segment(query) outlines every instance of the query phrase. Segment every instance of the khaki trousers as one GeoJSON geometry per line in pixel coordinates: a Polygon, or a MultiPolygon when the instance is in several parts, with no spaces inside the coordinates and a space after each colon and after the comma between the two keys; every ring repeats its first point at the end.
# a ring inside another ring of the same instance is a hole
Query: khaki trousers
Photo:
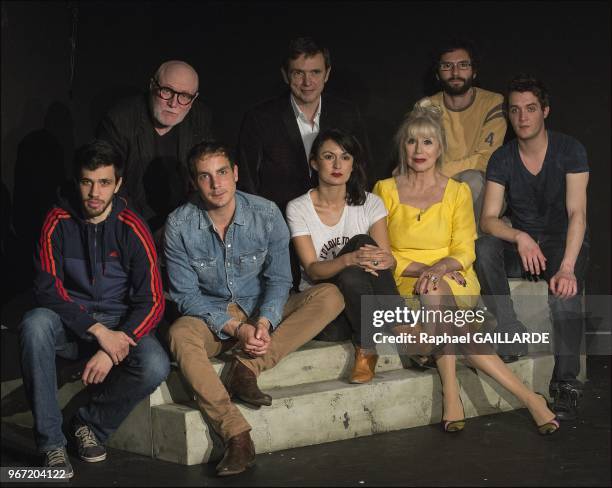
{"type": "MultiPolygon", "coordinates": [[[[237,408],[231,401],[227,391],[209,360],[237,344],[236,339],[220,340],[201,319],[189,316],[183,316],[174,322],[169,331],[170,349],[184,376],[194,391],[199,409],[210,420],[213,427],[226,441],[236,435],[252,429],[237,408]]],[[[290,296],[283,310],[283,319],[272,335],[268,351],[264,356],[252,358],[239,351],[235,357],[257,375],[275,366],[280,360],[313,338],[344,309],[344,299],[334,284],[318,284],[303,292],[290,296]]],[[[245,321],[249,318],[235,303],[229,303],[227,312],[234,318],[245,321]]],[[[251,317],[253,322],[258,317],[251,317]]]]}

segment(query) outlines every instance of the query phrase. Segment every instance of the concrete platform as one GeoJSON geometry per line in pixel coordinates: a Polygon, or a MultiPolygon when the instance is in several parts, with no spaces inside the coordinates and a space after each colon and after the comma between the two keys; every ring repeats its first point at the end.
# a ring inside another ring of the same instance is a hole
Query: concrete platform
{"type": "MultiPolygon", "coordinates": [[[[283,360],[276,368],[261,375],[263,388],[273,396],[273,406],[255,410],[239,405],[240,409],[253,427],[253,435],[258,452],[268,452],[396,430],[440,422],[442,401],[439,377],[435,370],[402,369],[399,357],[383,357],[373,383],[365,385],[350,385],[343,374],[349,370],[352,359],[352,346],[344,344],[311,343],[283,360]],[[332,370],[321,367],[308,367],[304,360],[313,365],[339,364],[332,356],[343,355],[346,362],[332,370]],[[280,386],[290,371],[302,372],[295,379],[297,384],[280,386]],[[275,380],[279,381],[276,388],[271,387],[275,380]]],[[[109,441],[109,446],[160,459],[188,465],[206,462],[222,449],[217,438],[210,431],[183,384],[179,373],[175,371],[150,397],[139,404],[109,441]]],[[[457,370],[467,417],[496,413],[521,407],[514,398],[486,376],[460,365],[457,370]]],[[[546,394],[554,358],[543,354],[535,354],[508,366],[529,386],[546,394]]],[[[32,418],[23,394],[21,379],[2,384],[3,421],[31,428],[32,418]]],[[[83,390],[80,380],[63,384],[58,396],[62,408],[66,409],[83,390]]],[[[215,368],[222,369],[220,360],[215,368]]]]}
{"type": "MultiPolygon", "coordinates": [[[[269,452],[369,435],[440,422],[442,401],[439,378],[435,370],[425,371],[403,368],[402,360],[395,354],[380,356],[376,379],[369,385],[349,385],[346,380],[352,367],[354,350],[350,343],[329,343],[312,341],[285,359],[273,369],[262,374],[259,379],[259,386],[273,396],[273,405],[257,410],[238,406],[252,426],[257,452],[269,452]]],[[[150,397],[139,404],[109,441],[109,446],[135,453],[187,465],[202,463],[215,458],[222,450],[216,435],[212,435],[193,401],[193,394],[174,367],[168,378],[150,397]]],[[[472,417],[521,408],[517,401],[489,378],[461,365],[458,370],[466,416],[472,417]]],[[[521,280],[509,280],[519,318],[533,331],[551,330],[545,282],[534,283],[521,280]]],[[[550,355],[530,349],[530,356],[510,366],[523,382],[538,391],[546,394],[554,360],[550,355]]],[[[31,427],[32,417],[26,402],[21,379],[2,382],[2,421],[24,426],[31,427]]],[[[61,386],[58,395],[60,405],[65,411],[84,388],[75,376],[61,386]]],[[[221,374],[229,354],[213,361],[215,370],[221,374]]],[[[582,379],[586,370],[583,357],[582,379]]]]}
{"type": "MultiPolygon", "coordinates": [[[[350,343],[331,343],[316,341],[311,341],[285,359],[274,368],[261,374],[259,384],[263,390],[271,390],[292,386],[297,388],[301,385],[341,379],[347,377],[352,368],[354,357],[354,349],[350,343]]],[[[144,400],[134,409],[109,441],[109,446],[143,455],[154,456],[152,433],[152,407],[167,404],[178,404],[193,401],[193,395],[176,367],[173,368],[169,376],[148,399],[144,400]]],[[[2,403],[2,421],[28,427],[32,426],[33,419],[24,393],[22,379],[17,379],[3,382],[1,391],[2,403]]],[[[58,389],[58,401],[62,409],[74,410],[79,402],[75,398],[85,390],[78,375],[73,375],[58,389]],[[70,408],[73,403],[75,408],[70,408]]],[[[403,365],[398,355],[382,355],[377,365],[377,373],[401,369],[403,365]]],[[[213,366],[220,375],[231,354],[213,360],[213,366]]]]}
{"type": "MultiPolygon", "coordinates": [[[[268,390],[273,398],[272,406],[255,410],[239,404],[239,408],[253,428],[251,433],[258,453],[263,453],[369,435],[440,422],[442,400],[441,385],[437,371],[393,370],[378,374],[370,385],[353,385],[341,380],[332,380],[268,390]]],[[[188,465],[208,462],[219,442],[210,435],[209,430],[195,404],[160,404],[152,408],[153,449],[155,458],[188,465]]],[[[523,407],[516,399],[488,377],[463,366],[458,366],[458,375],[466,417],[492,414],[523,407]]],[[[551,356],[538,354],[509,365],[525,384],[537,391],[546,392],[554,361],[551,356]]]]}

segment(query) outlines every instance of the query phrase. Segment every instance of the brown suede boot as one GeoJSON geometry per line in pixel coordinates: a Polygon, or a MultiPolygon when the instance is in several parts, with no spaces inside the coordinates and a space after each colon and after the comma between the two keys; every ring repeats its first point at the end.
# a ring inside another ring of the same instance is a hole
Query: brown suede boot
{"type": "Polygon", "coordinates": [[[251,467],[255,464],[255,450],[253,442],[248,431],[246,431],[230,438],[226,444],[226,449],[221,462],[216,466],[217,476],[228,476],[240,473],[251,467]]]}
{"type": "Polygon", "coordinates": [[[350,378],[350,383],[361,384],[370,382],[375,377],[375,369],[379,356],[375,353],[367,351],[359,346],[355,345],[355,361],[353,371],[350,378]]]}
{"type": "Polygon", "coordinates": [[[257,378],[253,372],[238,360],[234,359],[231,365],[225,385],[230,397],[239,399],[246,403],[259,407],[263,405],[268,406],[272,405],[272,400],[271,396],[262,392],[257,385],[257,378]]]}

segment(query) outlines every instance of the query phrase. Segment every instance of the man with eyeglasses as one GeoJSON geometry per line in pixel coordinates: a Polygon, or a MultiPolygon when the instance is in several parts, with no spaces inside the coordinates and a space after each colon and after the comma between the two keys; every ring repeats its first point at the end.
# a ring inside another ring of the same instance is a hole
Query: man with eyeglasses
{"type": "Polygon", "coordinates": [[[120,101],[103,119],[97,131],[97,137],[109,141],[126,161],[125,180],[124,186],[130,205],[146,219],[158,242],[167,215],[185,201],[189,188],[186,159],[189,150],[197,143],[212,137],[210,110],[198,101],[198,74],[190,65],[182,61],[172,60],[163,63],[150,79],[148,93],[120,101]]]}
{"type": "Polygon", "coordinates": [[[451,40],[441,44],[434,57],[435,77],[443,90],[430,97],[443,111],[443,123],[448,146],[445,158],[440,171],[445,175],[465,182],[471,187],[475,216],[478,223],[482,201],[482,192],[484,185],[484,173],[491,155],[503,142],[506,130],[506,123],[503,113],[503,95],[473,86],[477,73],[477,63],[475,46],[471,42],[463,40],[451,40]]]}

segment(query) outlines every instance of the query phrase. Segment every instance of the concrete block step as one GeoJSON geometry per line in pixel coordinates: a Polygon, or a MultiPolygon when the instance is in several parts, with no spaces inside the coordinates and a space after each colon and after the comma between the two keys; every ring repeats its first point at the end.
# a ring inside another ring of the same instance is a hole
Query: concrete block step
{"type": "MultiPolygon", "coordinates": [[[[258,384],[261,389],[268,390],[324,381],[348,378],[353,367],[354,359],[354,348],[350,342],[333,343],[320,341],[311,341],[285,358],[271,370],[265,371],[258,377],[258,384]]],[[[193,400],[193,395],[175,366],[166,381],[169,396],[172,403],[181,403],[193,400]]],[[[376,370],[380,373],[404,368],[403,362],[408,361],[395,354],[380,355],[376,370]]],[[[215,370],[220,376],[231,358],[231,354],[227,354],[211,360],[215,370]]]]}
{"type": "MultiPolygon", "coordinates": [[[[269,391],[279,388],[349,377],[354,360],[354,349],[350,342],[336,343],[317,341],[311,341],[287,357],[274,368],[261,374],[258,383],[262,389],[269,391]]],[[[152,394],[138,405],[109,440],[109,446],[152,457],[153,452],[151,433],[152,413],[151,408],[158,405],[193,401],[193,394],[175,366],[165,382],[160,385],[152,394]]],[[[2,382],[2,421],[28,427],[32,426],[33,419],[23,388],[22,378],[2,382]]],[[[62,384],[58,391],[58,400],[61,408],[66,409],[76,396],[83,393],[84,387],[77,375],[62,384]]],[[[399,355],[385,355],[380,357],[377,367],[379,373],[403,368],[399,355]]],[[[220,359],[212,359],[215,370],[220,374],[232,355],[226,354],[220,359]]]]}
{"type": "MultiPolygon", "coordinates": [[[[109,439],[108,446],[151,457],[153,453],[152,448],[152,436],[151,425],[152,407],[158,405],[171,402],[164,382],[154,392],[137,405],[115,433],[109,439]]],[[[33,426],[33,417],[26,398],[22,380],[16,379],[2,383],[2,422],[30,428],[33,426]]],[[[87,396],[84,386],[80,380],[66,382],[58,390],[58,402],[62,410],[65,419],[71,418],[79,406],[86,402],[87,396]]]]}
{"type": "MultiPolygon", "coordinates": [[[[364,385],[352,385],[337,379],[280,388],[267,391],[274,397],[272,406],[255,410],[239,404],[239,408],[252,427],[252,435],[258,453],[263,453],[369,435],[439,422],[441,418],[442,393],[439,378],[435,370],[424,371],[396,369],[379,373],[372,383],[364,385]]],[[[159,459],[189,465],[207,462],[223,452],[216,435],[211,436],[210,430],[195,404],[174,404],[152,406],[152,426],[153,456],[159,459]]],[[[522,407],[517,400],[489,377],[459,364],[458,375],[466,418],[496,413],[522,407]]],[[[509,365],[525,384],[537,391],[546,392],[553,366],[553,356],[536,354],[509,365]]],[[[534,425],[527,421],[524,432],[536,434],[534,425]]]]}
{"type": "MultiPolygon", "coordinates": [[[[553,329],[548,302],[548,285],[546,281],[542,280],[536,282],[518,278],[509,278],[508,282],[514,307],[518,320],[520,320],[530,332],[549,332],[551,338],[553,329]]],[[[551,352],[552,348],[550,344],[529,344],[529,353],[542,352],[551,352]]],[[[481,298],[480,306],[484,306],[481,298]]]]}
{"type": "MultiPolygon", "coordinates": [[[[422,372],[417,370],[379,369],[375,380],[370,385],[352,385],[338,379],[271,389],[263,388],[274,397],[274,405],[255,411],[243,406],[238,406],[253,426],[258,453],[343,439],[437,422],[441,415],[441,396],[438,376],[434,370],[422,372]]],[[[137,406],[109,440],[109,446],[144,455],[184,464],[202,463],[222,452],[222,446],[210,431],[193,403],[181,404],[175,403],[171,382],[164,382],[155,392],[137,406]]],[[[458,374],[464,390],[462,394],[467,416],[483,415],[518,407],[515,401],[497,385],[464,367],[459,367],[458,374]]],[[[21,379],[2,382],[2,422],[32,427],[32,416],[26,400],[21,379]]],[[[553,361],[551,356],[536,354],[510,365],[526,384],[535,385],[535,389],[546,393],[553,361]]],[[[69,407],[84,388],[79,380],[64,383],[58,393],[58,399],[66,417],[70,416],[69,407]]],[[[585,380],[586,362],[582,355],[580,379],[585,380]]],[[[347,350],[353,346],[335,344],[347,350]]],[[[289,363],[297,352],[285,359],[289,363]]],[[[176,371],[169,379],[178,378],[176,371]]]]}

